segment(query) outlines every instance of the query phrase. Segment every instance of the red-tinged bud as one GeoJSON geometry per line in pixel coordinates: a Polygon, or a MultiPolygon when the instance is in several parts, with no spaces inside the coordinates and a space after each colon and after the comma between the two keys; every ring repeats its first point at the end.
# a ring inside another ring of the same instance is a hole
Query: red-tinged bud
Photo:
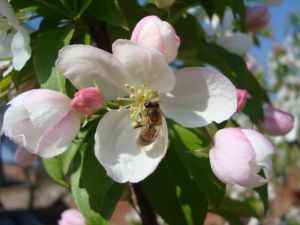
{"type": "Polygon", "coordinates": [[[236,90],[237,98],[237,112],[241,112],[245,106],[247,101],[248,95],[248,94],[247,90],[243,89],[238,89],[236,90]]]}
{"type": "Polygon", "coordinates": [[[269,21],[270,17],[270,15],[266,6],[254,6],[256,7],[251,7],[247,9],[246,14],[246,19],[245,26],[246,30],[250,32],[255,33],[259,31],[267,25],[269,21]]]}
{"type": "Polygon", "coordinates": [[[97,111],[102,106],[104,102],[104,98],[102,94],[99,90],[98,88],[90,87],[82,89],[75,93],[75,95],[71,102],[71,106],[75,111],[80,113],[86,116],[91,115],[97,111]]]}

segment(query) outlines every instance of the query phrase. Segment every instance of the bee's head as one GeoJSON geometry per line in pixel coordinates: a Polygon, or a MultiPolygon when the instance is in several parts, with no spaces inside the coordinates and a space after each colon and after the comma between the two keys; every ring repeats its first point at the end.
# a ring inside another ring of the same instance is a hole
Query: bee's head
{"type": "Polygon", "coordinates": [[[144,104],[145,108],[159,108],[159,103],[157,102],[146,101],[144,104]]]}

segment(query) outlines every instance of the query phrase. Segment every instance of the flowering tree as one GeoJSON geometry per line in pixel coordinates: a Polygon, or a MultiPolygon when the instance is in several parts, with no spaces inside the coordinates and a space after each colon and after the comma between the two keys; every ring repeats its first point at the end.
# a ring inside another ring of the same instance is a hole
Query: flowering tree
{"type": "MultiPolygon", "coordinates": [[[[274,112],[269,113],[270,103],[266,92],[246,66],[246,55],[255,38],[267,24],[269,19],[268,8],[260,2],[254,7],[247,7],[247,2],[237,0],[229,1],[186,0],[182,1],[151,1],[144,3],[133,0],[121,1],[71,0],[49,1],[39,0],[17,1],[0,0],[1,58],[2,79],[0,83],[2,104],[10,105],[4,114],[2,131],[19,146],[16,159],[25,166],[37,156],[44,158],[44,166],[51,177],[60,184],[71,189],[75,201],[88,225],[107,224],[122,194],[130,192],[125,198],[138,208],[143,224],[157,225],[157,214],[170,225],[202,224],[208,212],[219,214],[232,224],[242,224],[242,217],[263,217],[263,211],[254,209],[247,201],[236,201],[226,196],[226,184],[235,184],[254,189],[259,195],[264,206],[264,213],[268,210],[267,182],[272,172],[271,156],[274,152],[273,146],[267,138],[255,129],[244,129],[233,119],[234,113],[242,113],[248,116],[258,129],[274,135],[280,135],[291,130],[293,126],[292,115],[283,125],[274,112]],[[28,25],[33,23],[35,28],[29,30],[28,25]],[[24,93],[14,96],[15,90],[24,93]]],[[[272,0],[264,4],[276,4],[272,0]]]]}

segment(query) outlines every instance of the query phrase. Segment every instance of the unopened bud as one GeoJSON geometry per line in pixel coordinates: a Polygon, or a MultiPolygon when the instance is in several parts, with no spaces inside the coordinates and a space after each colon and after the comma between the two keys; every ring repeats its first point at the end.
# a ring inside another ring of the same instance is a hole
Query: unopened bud
{"type": "Polygon", "coordinates": [[[247,90],[243,89],[238,89],[236,90],[237,98],[237,112],[241,112],[245,106],[247,101],[248,95],[248,94],[247,90]]]}
{"type": "Polygon", "coordinates": [[[264,120],[260,123],[258,125],[259,129],[264,132],[271,135],[283,135],[288,133],[288,132],[292,130],[294,122],[294,116],[287,112],[285,112],[281,110],[270,107],[265,107],[264,110],[264,120]]]}
{"type": "Polygon", "coordinates": [[[269,21],[270,17],[270,15],[266,6],[254,6],[256,7],[251,7],[247,9],[246,14],[246,19],[245,26],[246,30],[250,32],[255,33],[259,31],[267,25],[269,21]]]}
{"type": "Polygon", "coordinates": [[[75,111],[87,116],[92,114],[96,112],[102,106],[104,102],[104,98],[102,94],[99,90],[98,88],[91,87],[82,89],[75,93],[75,95],[71,102],[71,106],[75,111]]]}

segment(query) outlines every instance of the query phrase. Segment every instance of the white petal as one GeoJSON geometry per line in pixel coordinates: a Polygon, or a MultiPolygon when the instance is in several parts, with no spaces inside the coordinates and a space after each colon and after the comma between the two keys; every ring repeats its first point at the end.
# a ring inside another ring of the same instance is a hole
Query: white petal
{"type": "Polygon", "coordinates": [[[186,127],[199,127],[204,126],[214,121],[219,123],[230,118],[230,117],[236,110],[237,105],[236,94],[236,90],[232,83],[223,75],[215,71],[209,69],[198,67],[188,68],[181,69],[176,72],[176,86],[172,92],[160,97],[161,103],[160,105],[162,110],[166,115],[182,125],[186,127]]]}
{"type": "Polygon", "coordinates": [[[147,85],[147,87],[160,93],[170,92],[175,86],[175,78],[173,73],[169,66],[166,63],[162,54],[155,50],[151,48],[143,47],[140,45],[131,41],[123,40],[116,40],[113,45],[113,53],[127,69],[129,72],[135,85],[139,85],[143,84],[147,85]]]}
{"type": "Polygon", "coordinates": [[[60,50],[58,58],[56,62],[56,66],[61,73],[73,83],[73,85],[79,89],[86,87],[94,87],[96,83],[104,93],[105,98],[110,99],[114,99],[117,97],[121,97],[127,94],[126,90],[123,85],[126,83],[130,83],[128,72],[126,70],[118,60],[111,54],[95,47],[84,45],[71,45],[65,47],[60,50]]]}
{"type": "Polygon", "coordinates": [[[41,156],[42,157],[49,158],[58,155],[62,153],[67,149],[71,142],[73,140],[80,128],[80,121],[79,117],[76,113],[71,111],[56,124],[49,128],[40,138],[38,142],[37,150],[37,154],[41,156]]]}
{"type": "Polygon", "coordinates": [[[34,154],[36,153],[37,143],[43,131],[43,129],[33,126],[32,122],[31,122],[29,114],[25,107],[21,106],[10,106],[6,111],[4,115],[3,124],[3,130],[6,136],[13,140],[17,144],[27,149],[30,153],[34,154]]]}
{"type": "Polygon", "coordinates": [[[252,37],[249,35],[237,32],[235,33],[226,33],[226,35],[218,37],[217,39],[217,43],[229,51],[237,54],[242,55],[246,54],[249,50],[253,43],[252,37]]]}
{"type": "Polygon", "coordinates": [[[16,26],[18,25],[18,21],[16,17],[15,13],[12,7],[8,2],[7,0],[0,0],[0,14],[8,19],[8,20],[11,25],[16,26]]]}
{"type": "Polygon", "coordinates": [[[163,119],[162,127],[159,131],[158,136],[153,144],[143,147],[137,145],[137,139],[140,129],[134,129],[131,125],[132,121],[129,117],[130,113],[124,109],[120,111],[110,111],[100,120],[95,136],[95,154],[97,158],[106,170],[108,175],[114,180],[121,183],[128,182],[139,182],[153,172],[165,154],[168,146],[168,133],[165,119],[163,119]]]}
{"type": "Polygon", "coordinates": [[[7,58],[11,58],[12,56],[11,45],[14,35],[15,34],[12,33],[8,34],[4,34],[6,35],[0,38],[4,38],[0,41],[0,58],[7,59],[7,58]]]}
{"type": "Polygon", "coordinates": [[[264,168],[266,172],[266,176],[269,178],[271,176],[272,172],[272,165],[271,156],[274,152],[274,148],[270,141],[265,138],[262,134],[254,130],[248,129],[241,129],[244,134],[248,139],[253,147],[253,148],[255,152],[255,161],[256,163],[264,168]]]}
{"type": "Polygon", "coordinates": [[[21,70],[30,57],[31,56],[30,37],[28,32],[24,29],[20,27],[19,26],[18,31],[14,36],[11,45],[11,49],[13,57],[13,60],[12,60],[14,68],[17,70],[21,70]]]}

